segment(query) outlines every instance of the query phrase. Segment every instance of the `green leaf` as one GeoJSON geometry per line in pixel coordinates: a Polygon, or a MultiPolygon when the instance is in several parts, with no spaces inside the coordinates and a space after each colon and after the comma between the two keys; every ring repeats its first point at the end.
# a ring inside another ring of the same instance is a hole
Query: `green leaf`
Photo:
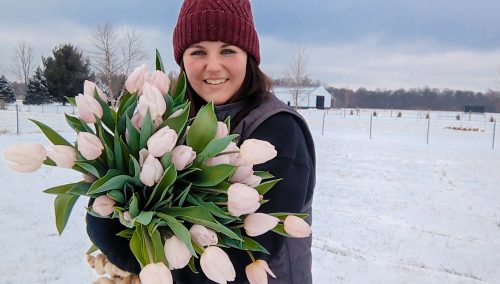
{"type": "Polygon", "coordinates": [[[65,96],[66,99],[70,104],[71,105],[76,107],[77,105],[76,106],[76,101],[75,97],[71,97],[65,96]]]}
{"type": "Polygon", "coordinates": [[[191,238],[189,231],[184,225],[175,218],[171,216],[161,213],[157,213],[157,216],[161,218],[178,238],[182,240],[187,247],[191,253],[191,255],[196,255],[196,254],[192,245],[191,238]]]}
{"type": "Polygon", "coordinates": [[[115,161],[113,151],[111,147],[110,147],[106,144],[104,144],[104,148],[106,156],[106,160],[107,162],[108,168],[115,168],[115,161]]]}
{"type": "Polygon", "coordinates": [[[188,132],[187,137],[187,145],[193,148],[196,153],[201,153],[205,147],[215,136],[217,129],[217,119],[214,110],[213,103],[211,102],[201,108],[194,120],[188,132]]]}
{"type": "Polygon", "coordinates": [[[192,185],[193,184],[189,184],[181,193],[178,197],[180,197],[178,204],[179,207],[182,207],[186,198],[188,195],[192,185]]]}
{"type": "Polygon", "coordinates": [[[151,242],[150,242],[152,250],[153,256],[154,261],[155,263],[162,262],[166,265],[168,265],[168,264],[164,251],[164,247],[160,233],[157,229],[154,230],[152,234],[149,235],[149,233],[147,230],[143,229],[143,231],[146,231],[145,234],[148,234],[150,237],[151,242]]]}
{"type": "Polygon", "coordinates": [[[207,202],[203,201],[203,199],[198,196],[194,195],[195,196],[189,195],[188,195],[187,199],[189,203],[201,207],[206,210],[210,212],[211,214],[220,218],[231,220],[234,220],[235,218],[226,214],[226,212],[225,212],[212,202],[207,202]]]}
{"type": "Polygon", "coordinates": [[[163,168],[166,169],[171,166],[173,165],[171,158],[172,158],[172,152],[166,152],[160,159],[160,163],[161,163],[163,168]]]}
{"type": "Polygon", "coordinates": [[[86,162],[80,161],[78,161],[74,164],[80,167],[88,173],[98,178],[102,177],[106,172],[106,170],[96,161],[84,161],[86,162]]]}
{"type": "Polygon", "coordinates": [[[55,212],[56,226],[60,236],[61,235],[66,225],[73,207],[77,200],[79,196],[78,195],[68,194],[62,193],[64,194],[58,194],[55,199],[54,204],[55,212]]]}
{"type": "Polygon", "coordinates": [[[49,194],[53,194],[57,195],[66,193],[77,183],[69,183],[71,184],[66,184],[46,189],[42,192],[49,194]]]}
{"type": "MultiPolygon", "coordinates": [[[[122,158],[123,170],[126,171],[127,169],[128,163],[126,159],[131,155],[130,150],[125,141],[120,137],[120,145],[122,158]]],[[[134,174],[132,173],[128,172],[132,175],[134,174]]]]}
{"type": "Polygon", "coordinates": [[[145,251],[144,243],[144,239],[143,239],[141,226],[137,226],[130,240],[129,245],[131,250],[139,263],[140,263],[141,267],[143,267],[149,263],[147,251],[145,251]]]}
{"type": "Polygon", "coordinates": [[[126,117],[132,117],[136,107],[137,103],[137,96],[133,95],[131,95],[128,99],[119,110],[117,114],[118,124],[118,129],[119,133],[124,133],[126,128],[126,117]]]}
{"type": "Polygon", "coordinates": [[[274,178],[274,176],[268,172],[266,171],[256,171],[255,170],[254,175],[261,177],[263,180],[268,179],[274,178]]]}
{"type": "Polygon", "coordinates": [[[254,251],[269,254],[269,252],[264,247],[254,240],[248,237],[243,237],[244,242],[242,244],[243,249],[246,250],[254,251]]]}
{"type": "Polygon", "coordinates": [[[159,182],[155,187],[149,199],[145,206],[146,208],[150,205],[154,205],[162,201],[162,200],[165,195],[166,191],[168,191],[169,187],[173,185],[176,179],[177,173],[176,168],[172,165],[166,169],[163,174],[159,182]]]}
{"type": "Polygon", "coordinates": [[[103,111],[103,115],[101,119],[104,124],[110,129],[115,129],[116,125],[116,112],[107,105],[107,103],[102,100],[98,94],[97,90],[95,90],[94,96],[101,106],[103,111]]]}
{"type": "Polygon", "coordinates": [[[122,189],[125,183],[129,182],[133,180],[133,178],[127,175],[122,175],[120,171],[110,169],[107,174],[93,183],[89,189],[88,194],[90,195],[112,190],[117,189],[122,189]]]}
{"type": "Polygon", "coordinates": [[[122,154],[122,150],[119,135],[116,128],[115,131],[114,135],[113,154],[114,152],[115,165],[118,170],[124,171],[122,154]]]}
{"type": "Polygon", "coordinates": [[[195,261],[195,257],[191,257],[190,261],[189,261],[188,265],[191,271],[196,274],[199,273],[196,269],[195,261]]]}
{"type": "Polygon", "coordinates": [[[93,243],[90,248],[87,250],[86,254],[89,255],[97,251],[98,250],[99,250],[93,243]]]}
{"type": "Polygon", "coordinates": [[[198,154],[195,160],[195,162],[199,163],[204,161],[210,158],[214,157],[225,149],[229,144],[232,141],[239,136],[235,134],[227,136],[216,139],[214,139],[208,143],[201,153],[198,154]]]}
{"type": "Polygon", "coordinates": [[[120,204],[125,204],[125,197],[122,191],[120,190],[112,190],[107,193],[107,196],[114,200],[120,204]]]}
{"type": "Polygon", "coordinates": [[[65,118],[69,126],[77,132],[85,132],[94,133],[92,129],[85,123],[81,121],[78,117],[69,115],[65,113],[65,118]]]}
{"type": "Polygon", "coordinates": [[[126,127],[128,131],[128,146],[130,147],[131,151],[134,155],[134,156],[138,155],[139,150],[139,142],[140,134],[138,130],[133,125],[128,115],[126,115],[126,127]]]}
{"type": "Polygon", "coordinates": [[[273,216],[283,221],[285,220],[287,216],[291,215],[296,216],[303,219],[309,216],[308,214],[300,213],[293,213],[281,212],[277,212],[275,213],[269,213],[269,215],[273,216]]]}
{"type": "Polygon", "coordinates": [[[139,215],[140,212],[139,207],[139,200],[138,193],[134,193],[130,201],[129,210],[130,218],[132,219],[139,215]]]}
{"type": "Polygon", "coordinates": [[[139,146],[139,150],[140,149],[146,148],[147,142],[150,137],[153,133],[153,129],[154,123],[152,120],[149,110],[148,110],[146,114],[144,122],[140,132],[139,146]]]}
{"type": "Polygon", "coordinates": [[[141,170],[140,165],[136,158],[130,154],[129,157],[129,171],[130,175],[136,177],[134,178],[138,178],[141,170]]]}
{"type": "Polygon", "coordinates": [[[31,121],[36,124],[48,139],[55,145],[64,145],[73,147],[74,146],[70,143],[55,131],[54,130],[43,123],[33,119],[28,119],[31,121]]]}
{"type": "Polygon", "coordinates": [[[176,87],[172,96],[173,100],[176,101],[184,101],[185,91],[186,93],[186,77],[184,72],[182,72],[179,77],[177,81],[176,87]]]}
{"type": "Polygon", "coordinates": [[[55,162],[48,157],[46,157],[46,158],[43,162],[43,164],[48,166],[52,166],[56,167],[58,165],[55,162]]]}
{"type": "Polygon", "coordinates": [[[206,166],[202,165],[201,167],[202,171],[197,171],[192,174],[192,181],[193,185],[204,187],[209,187],[214,186],[220,183],[229,177],[235,171],[236,167],[231,165],[221,164],[222,165],[210,166],[206,166]]]}
{"type": "Polygon", "coordinates": [[[127,239],[131,239],[133,235],[134,231],[134,229],[129,228],[124,230],[116,234],[117,236],[122,237],[127,239]]]}
{"type": "Polygon", "coordinates": [[[260,193],[258,194],[263,195],[266,193],[278,182],[282,180],[282,178],[278,179],[271,180],[263,183],[254,188],[260,193]]]}
{"type": "Polygon", "coordinates": [[[183,108],[183,112],[179,115],[175,117],[171,118],[170,117],[165,120],[160,126],[159,128],[161,128],[165,126],[167,126],[171,129],[173,129],[176,133],[180,134],[185,127],[189,118],[190,105],[189,103],[183,108]]]}
{"type": "Polygon", "coordinates": [[[92,185],[84,181],[83,181],[76,183],[66,192],[74,195],[87,196],[88,190],[90,187],[92,185]]]}
{"type": "Polygon", "coordinates": [[[160,54],[157,48],[156,51],[156,56],[155,60],[156,64],[156,70],[158,70],[164,72],[165,72],[163,65],[162,59],[160,54]]]}
{"type": "Polygon", "coordinates": [[[284,225],[283,224],[279,224],[274,228],[271,230],[276,233],[277,233],[286,237],[292,237],[289,234],[288,235],[284,229],[284,225]]]}
{"type": "Polygon", "coordinates": [[[149,211],[147,212],[141,211],[138,216],[137,215],[134,219],[134,221],[136,221],[143,225],[148,225],[150,224],[155,213],[156,212],[149,211]]]}

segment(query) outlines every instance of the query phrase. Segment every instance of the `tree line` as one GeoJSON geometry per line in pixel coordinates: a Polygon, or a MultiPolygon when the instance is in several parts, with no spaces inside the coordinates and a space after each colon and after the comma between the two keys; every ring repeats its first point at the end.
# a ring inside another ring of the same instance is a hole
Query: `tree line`
{"type": "Polygon", "coordinates": [[[356,90],[352,90],[344,88],[327,87],[327,89],[334,98],[336,108],[356,108],[395,109],[428,110],[463,111],[465,106],[484,106],[486,112],[500,112],[500,93],[490,90],[484,93],[462,90],[440,89],[424,87],[424,88],[399,89],[395,90],[368,90],[364,88],[360,88],[356,90]]]}

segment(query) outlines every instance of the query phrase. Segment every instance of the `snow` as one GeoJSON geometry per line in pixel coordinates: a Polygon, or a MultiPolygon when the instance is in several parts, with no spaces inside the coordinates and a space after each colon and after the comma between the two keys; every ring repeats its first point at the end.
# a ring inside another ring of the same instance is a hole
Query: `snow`
{"type": "MultiPolygon", "coordinates": [[[[317,157],[317,183],[313,207],[313,274],[315,283],[500,283],[500,176],[498,172],[500,164],[500,144],[493,149],[494,123],[489,121],[493,115],[460,114],[462,120],[455,120],[458,113],[444,112],[431,112],[430,124],[424,111],[402,111],[402,117],[396,117],[399,111],[377,110],[377,117],[370,117],[374,110],[355,110],[351,116],[349,110],[337,110],[326,113],[318,110],[303,110],[302,113],[310,125],[316,145],[317,157]],[[446,127],[478,128],[478,131],[451,130],[446,127]],[[371,140],[370,135],[370,118],[372,122],[371,140]]],[[[32,174],[17,174],[6,169],[2,154],[0,161],[0,178],[2,186],[2,198],[0,202],[0,249],[3,253],[0,262],[1,283],[91,283],[98,276],[88,268],[84,254],[91,244],[85,233],[84,210],[87,201],[83,198],[76,204],[65,232],[58,236],[53,217],[53,196],[41,192],[45,188],[74,181],[80,176],[72,171],[46,167],[32,174]]],[[[15,143],[25,141],[48,142],[26,118],[35,118],[53,127],[69,140],[74,140],[75,135],[65,124],[62,110],[72,113],[71,107],[47,106],[42,114],[40,108],[31,108],[29,113],[25,105],[20,113],[20,135],[16,135],[16,114],[12,106],[7,110],[0,110],[0,151],[15,143]]]]}

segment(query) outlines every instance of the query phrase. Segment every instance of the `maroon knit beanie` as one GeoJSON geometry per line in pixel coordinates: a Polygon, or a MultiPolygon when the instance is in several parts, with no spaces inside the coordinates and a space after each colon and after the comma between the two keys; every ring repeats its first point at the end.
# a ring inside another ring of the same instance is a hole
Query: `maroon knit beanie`
{"type": "Polygon", "coordinates": [[[219,41],[228,43],[239,47],[244,50],[256,60],[257,64],[260,63],[259,40],[254,26],[253,17],[249,0],[185,0],[181,8],[173,35],[174,56],[177,63],[180,64],[184,51],[193,44],[203,41],[219,41]]]}

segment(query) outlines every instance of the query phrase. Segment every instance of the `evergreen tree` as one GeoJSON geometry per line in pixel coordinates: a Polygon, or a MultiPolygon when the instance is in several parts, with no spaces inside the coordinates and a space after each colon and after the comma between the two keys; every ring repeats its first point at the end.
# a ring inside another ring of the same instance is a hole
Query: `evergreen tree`
{"type": "Polygon", "coordinates": [[[84,58],[81,52],[75,47],[70,44],[65,44],[58,47],[53,50],[53,57],[43,58],[43,62],[45,69],[44,74],[47,81],[47,84],[50,96],[54,98],[55,101],[59,102],[66,103],[65,97],[73,97],[83,92],[83,84],[85,80],[90,79],[90,62],[84,58]]]}
{"type": "Polygon", "coordinates": [[[11,85],[3,75],[1,76],[0,77],[0,99],[4,100],[5,103],[14,103],[16,100],[15,94],[11,85]]]}
{"type": "Polygon", "coordinates": [[[38,67],[35,72],[34,76],[30,80],[27,87],[27,93],[23,104],[41,104],[50,102],[49,93],[46,80],[40,67],[38,67]]]}

